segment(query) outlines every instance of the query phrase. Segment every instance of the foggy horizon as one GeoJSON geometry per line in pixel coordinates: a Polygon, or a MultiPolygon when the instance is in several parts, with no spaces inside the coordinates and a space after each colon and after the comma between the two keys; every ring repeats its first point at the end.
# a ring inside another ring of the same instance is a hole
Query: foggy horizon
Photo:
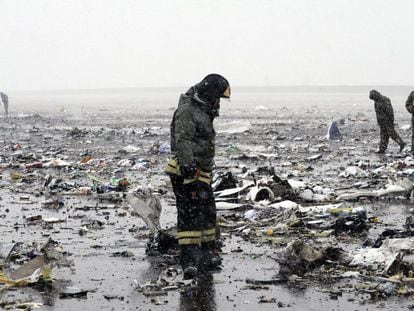
{"type": "Polygon", "coordinates": [[[124,0],[116,1],[107,0],[71,1],[50,0],[28,1],[2,0],[0,4],[2,13],[0,39],[3,44],[0,63],[0,90],[14,92],[60,90],[75,90],[188,87],[198,82],[209,73],[215,72],[224,75],[233,87],[354,86],[410,86],[414,80],[414,46],[411,42],[413,31],[411,17],[414,7],[414,2],[407,0],[388,1],[384,0],[318,0],[310,2],[306,0],[252,1],[245,0],[211,1],[162,0],[157,2],[124,0]]]}
{"type": "MultiPolygon", "coordinates": [[[[385,88],[398,90],[399,89],[407,89],[411,90],[414,86],[412,85],[366,85],[360,84],[362,85],[239,85],[231,86],[234,91],[234,89],[241,90],[247,89],[268,90],[294,90],[314,90],[318,89],[327,91],[337,89],[343,90],[368,89],[378,89],[385,88]]],[[[75,92],[73,91],[82,92],[109,91],[145,90],[178,90],[184,92],[193,85],[186,86],[153,86],[119,87],[105,87],[69,89],[42,89],[20,90],[10,90],[11,93],[46,93],[48,92],[55,93],[75,92]]]]}

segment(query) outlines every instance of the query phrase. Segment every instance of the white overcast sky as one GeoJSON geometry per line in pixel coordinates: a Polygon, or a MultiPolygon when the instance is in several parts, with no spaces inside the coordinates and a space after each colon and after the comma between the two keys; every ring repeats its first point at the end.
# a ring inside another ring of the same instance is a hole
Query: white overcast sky
{"type": "Polygon", "coordinates": [[[0,90],[76,89],[80,88],[186,86],[192,84],[211,72],[222,73],[235,86],[302,85],[414,85],[414,0],[207,0],[17,0],[0,0],[0,90]]]}

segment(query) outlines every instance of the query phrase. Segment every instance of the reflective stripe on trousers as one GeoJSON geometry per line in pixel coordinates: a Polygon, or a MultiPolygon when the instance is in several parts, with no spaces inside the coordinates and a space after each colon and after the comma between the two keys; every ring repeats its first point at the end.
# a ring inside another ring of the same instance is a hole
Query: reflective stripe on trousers
{"type": "Polygon", "coordinates": [[[216,231],[215,227],[210,229],[199,231],[181,231],[177,232],[177,237],[179,246],[180,245],[186,245],[195,244],[199,245],[202,243],[214,241],[216,236],[216,231]]]}

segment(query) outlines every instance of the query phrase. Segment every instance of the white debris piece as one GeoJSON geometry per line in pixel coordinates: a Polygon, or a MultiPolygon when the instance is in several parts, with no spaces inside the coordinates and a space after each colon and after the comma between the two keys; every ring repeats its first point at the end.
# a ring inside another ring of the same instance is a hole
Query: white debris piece
{"type": "Polygon", "coordinates": [[[72,164],[68,162],[60,159],[54,159],[49,162],[45,163],[44,162],[44,167],[64,167],[69,166],[72,164]]]}
{"type": "Polygon", "coordinates": [[[221,201],[217,202],[216,200],[216,209],[219,210],[231,210],[239,208],[243,206],[245,204],[237,203],[223,202],[221,201]]]}
{"type": "Polygon", "coordinates": [[[257,111],[267,111],[271,110],[267,107],[262,105],[259,105],[254,108],[256,112],[257,111]]]}
{"type": "Polygon", "coordinates": [[[251,121],[244,120],[240,120],[242,121],[236,121],[223,123],[219,123],[215,126],[218,133],[228,133],[226,134],[242,133],[250,130],[252,126],[253,125],[249,122],[251,121]]]}
{"type": "Polygon", "coordinates": [[[129,145],[125,147],[122,150],[128,153],[134,153],[140,151],[140,148],[135,146],[129,145]]]}
{"type": "MultiPolygon", "coordinates": [[[[368,267],[374,265],[378,265],[386,269],[393,262],[397,255],[401,252],[410,252],[414,247],[414,238],[398,238],[394,239],[388,239],[384,240],[382,245],[378,248],[363,248],[356,250],[353,254],[353,258],[349,266],[353,266],[368,267]]],[[[404,261],[413,260],[413,256],[407,256],[404,261]]],[[[408,263],[413,264],[414,262],[410,262],[408,263]]]]}
{"type": "Polygon", "coordinates": [[[290,179],[289,178],[288,182],[291,187],[295,190],[301,189],[305,189],[307,187],[306,183],[302,181],[298,181],[290,179]]]}
{"type": "Polygon", "coordinates": [[[401,126],[400,125],[399,129],[405,131],[407,131],[411,129],[411,124],[405,124],[401,126]]]}
{"type": "Polygon", "coordinates": [[[396,181],[391,181],[391,184],[387,184],[385,189],[381,189],[372,191],[359,191],[353,192],[343,193],[337,196],[337,200],[339,201],[359,198],[360,197],[379,197],[387,195],[397,195],[406,194],[410,192],[414,189],[413,183],[407,178],[403,178],[396,181]]]}
{"type": "Polygon", "coordinates": [[[276,209],[291,209],[295,208],[299,206],[298,204],[294,202],[289,200],[286,200],[281,202],[275,203],[274,203],[270,205],[269,206],[276,209]]]}
{"type": "Polygon", "coordinates": [[[306,201],[313,201],[313,194],[312,190],[308,189],[306,189],[300,193],[299,196],[302,199],[306,201]]]}
{"type": "Polygon", "coordinates": [[[330,210],[336,209],[342,206],[342,203],[338,203],[340,204],[331,204],[316,206],[301,206],[299,207],[299,211],[302,213],[311,213],[322,214],[329,213],[330,210]]]}
{"type": "Polygon", "coordinates": [[[227,189],[220,191],[218,191],[214,193],[216,198],[229,196],[232,195],[237,194],[254,185],[253,181],[248,183],[244,185],[245,186],[235,188],[227,189]]]}
{"type": "Polygon", "coordinates": [[[244,218],[250,220],[255,220],[259,218],[259,214],[256,210],[252,209],[247,211],[246,211],[244,215],[244,218]]]}
{"type": "Polygon", "coordinates": [[[305,189],[305,190],[299,193],[298,196],[300,198],[306,201],[311,202],[324,202],[329,201],[329,197],[327,195],[315,193],[310,189],[305,189]]]}
{"type": "Polygon", "coordinates": [[[407,166],[414,166],[414,160],[411,156],[407,156],[404,160],[404,164],[407,166]]]}
{"type": "Polygon", "coordinates": [[[132,167],[134,165],[134,161],[133,161],[129,159],[122,159],[124,160],[120,160],[117,164],[118,167],[132,167]]]}
{"type": "Polygon", "coordinates": [[[317,160],[322,158],[322,154],[317,154],[306,158],[307,161],[312,161],[317,160]]]}
{"type": "Polygon", "coordinates": [[[360,168],[356,166],[348,166],[345,171],[339,174],[340,177],[346,177],[346,178],[351,176],[356,177],[366,177],[367,175],[367,173],[365,171],[360,168]]]}

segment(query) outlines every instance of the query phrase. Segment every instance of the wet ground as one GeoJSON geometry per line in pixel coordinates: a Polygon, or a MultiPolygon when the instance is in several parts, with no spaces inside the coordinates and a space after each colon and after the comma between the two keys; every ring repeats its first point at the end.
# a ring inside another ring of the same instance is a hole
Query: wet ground
{"type": "MultiPolygon", "coordinates": [[[[223,271],[203,278],[196,289],[168,292],[165,296],[147,297],[137,290],[137,285],[156,278],[166,267],[160,260],[145,254],[148,231],[142,219],[130,215],[125,202],[116,202],[118,194],[108,200],[97,194],[81,195],[76,190],[83,186],[93,186],[87,174],[94,174],[108,181],[121,161],[131,159],[143,165],[134,169],[124,168],[125,175],[133,186],[150,184],[162,191],[163,211],[161,221],[164,228],[173,226],[175,217],[174,201],[167,177],[162,173],[167,156],[158,152],[158,146],[169,141],[169,124],[178,93],[172,89],[151,98],[148,89],[144,95],[124,95],[125,104],[89,94],[16,95],[18,100],[9,118],[1,118],[0,234],[2,243],[21,242],[25,245],[43,241],[50,237],[62,244],[66,262],[53,269],[54,284],[46,286],[31,286],[11,288],[0,292],[1,304],[25,301],[42,303],[42,310],[248,310],[259,308],[263,310],[410,310],[414,308],[414,301],[411,297],[394,295],[383,299],[374,299],[368,294],[355,291],[354,286],[359,280],[330,278],[332,271],[326,269],[326,277],[300,278],[283,284],[252,286],[245,279],[268,280],[276,277],[279,269],[276,259],[283,245],[272,243],[266,238],[251,241],[236,232],[224,229],[223,271]],[[27,169],[26,164],[48,159],[68,160],[71,166],[27,169]],[[68,183],[67,190],[58,188],[50,192],[43,186],[48,175],[68,183]],[[60,294],[68,286],[88,291],[82,298],[65,298],[60,294]],[[59,218],[63,222],[53,223],[27,221],[33,215],[59,218]],[[129,145],[141,148],[132,154],[119,151],[129,145]],[[89,165],[79,163],[88,155],[98,160],[89,165]],[[50,198],[60,201],[63,205],[44,204],[50,198]],[[93,223],[85,234],[78,233],[85,224],[93,223]]],[[[219,170],[266,167],[273,167],[277,175],[304,181],[316,186],[328,186],[338,193],[350,188],[362,179],[352,177],[345,179],[338,176],[346,167],[362,161],[371,169],[406,157],[407,153],[399,154],[395,143],[390,142],[389,153],[383,157],[375,155],[379,136],[371,104],[364,93],[356,92],[335,93],[313,92],[286,93],[258,92],[241,92],[231,103],[223,103],[221,116],[217,121],[217,166],[219,170]],[[345,140],[332,143],[324,139],[328,122],[343,119],[339,127],[345,140]],[[228,133],[229,125],[248,126],[249,131],[228,133]],[[237,146],[247,157],[225,152],[230,145],[237,146]],[[307,158],[316,154],[323,155],[315,161],[307,158]],[[299,164],[310,169],[298,169],[299,164]]],[[[353,201],[348,206],[365,206],[369,216],[377,216],[381,221],[374,225],[364,238],[343,236],[335,242],[348,251],[358,248],[366,237],[375,237],[386,228],[401,228],[413,205],[409,199],[400,197],[353,201]]],[[[401,125],[409,123],[409,116],[401,109],[403,104],[394,104],[397,122],[401,125]]],[[[386,183],[386,176],[366,180],[369,189],[377,189],[386,183]]],[[[399,131],[408,143],[410,131],[399,131]]],[[[15,270],[20,264],[15,263],[5,269],[15,270]]],[[[405,95],[397,92],[394,97],[399,100],[405,95]]]]}

